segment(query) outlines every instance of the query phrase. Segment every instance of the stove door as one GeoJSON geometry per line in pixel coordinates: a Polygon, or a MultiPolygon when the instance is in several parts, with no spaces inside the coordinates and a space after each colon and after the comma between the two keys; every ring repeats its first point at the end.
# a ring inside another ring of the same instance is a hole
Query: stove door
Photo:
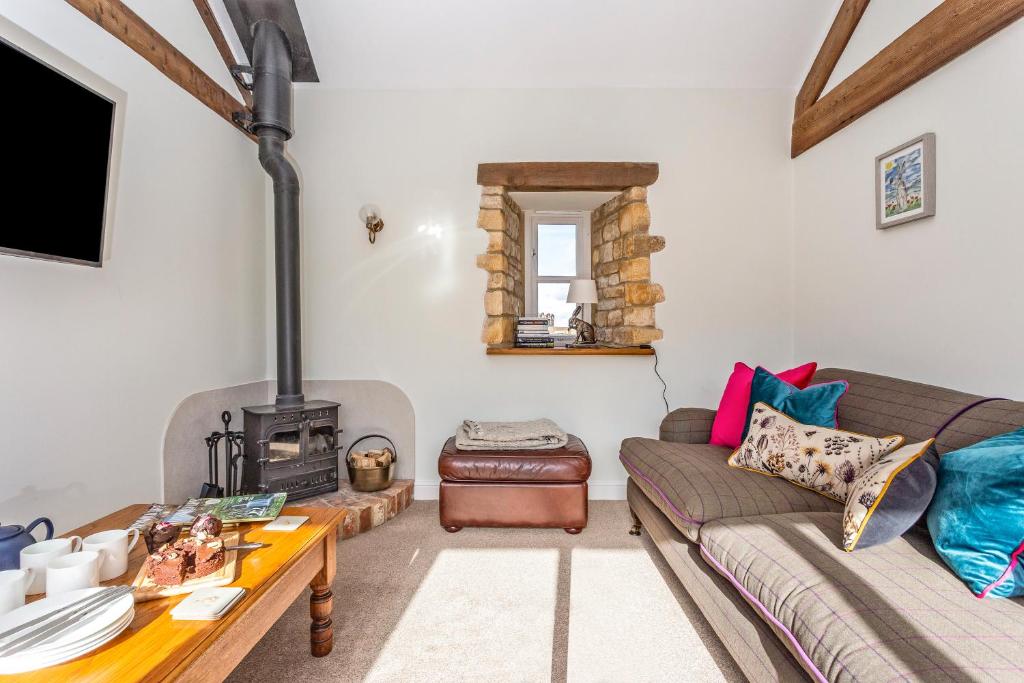
{"type": "Polygon", "coordinates": [[[337,427],[335,422],[330,420],[313,420],[308,423],[308,430],[306,460],[319,460],[334,457],[337,451],[336,439],[337,427]]]}
{"type": "Polygon", "coordinates": [[[303,424],[298,424],[275,426],[268,433],[265,446],[265,466],[273,468],[290,466],[302,463],[303,439],[303,424]]]}

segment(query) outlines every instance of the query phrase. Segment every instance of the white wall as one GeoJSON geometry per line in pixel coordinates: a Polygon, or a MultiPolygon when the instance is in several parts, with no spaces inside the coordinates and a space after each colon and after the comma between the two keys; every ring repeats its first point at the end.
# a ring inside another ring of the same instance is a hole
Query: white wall
{"type": "MultiPolygon", "coordinates": [[[[530,160],[616,160],[660,162],[662,176],[651,189],[652,233],[667,236],[667,249],[652,257],[653,280],[664,285],[667,301],[656,310],[666,340],[657,344],[671,405],[715,405],[732,364],[739,358],[780,368],[792,358],[790,301],[791,165],[786,152],[793,94],[787,91],[643,90],[583,90],[339,91],[318,86],[296,92],[296,135],[289,148],[302,170],[304,186],[304,320],[305,372],[308,378],[382,379],[402,388],[414,404],[417,428],[417,497],[428,496],[437,480],[436,455],[462,418],[513,419],[549,416],[585,440],[594,456],[593,495],[621,495],[625,478],[616,456],[623,437],[655,434],[664,410],[651,358],[553,358],[487,357],[479,339],[486,274],[475,267],[475,256],[485,250],[486,234],[475,227],[480,191],[474,180],[478,162],[530,160]],[[356,214],[363,203],[378,203],[387,226],[371,246],[356,214]]],[[[274,375],[273,348],[268,348],[268,376],[274,375]]]]}
{"type": "MultiPolygon", "coordinates": [[[[1024,232],[1020,210],[1021,160],[1024,156],[1024,91],[1017,66],[1024,61],[1024,22],[1017,22],[794,160],[795,252],[795,355],[828,364],[880,372],[990,395],[1022,396],[1024,369],[1019,343],[1024,333],[1020,296],[1024,232]],[[937,216],[883,231],[874,230],[873,162],[875,155],[929,130],[937,135],[937,216]]],[[[831,82],[838,82],[936,5],[935,0],[870,4],[831,82]]]]}
{"type": "MultiPolygon", "coordinates": [[[[178,401],[197,391],[263,378],[265,367],[264,182],[253,144],[157,70],[63,1],[0,0],[0,14],[127,93],[123,146],[109,259],[101,269],[0,256],[0,519],[4,523],[25,522],[46,513],[64,530],[130,503],[160,500],[163,431],[178,401]]],[[[211,73],[224,68],[191,3],[131,2],[132,7],[190,52],[190,56],[211,73]]]]}

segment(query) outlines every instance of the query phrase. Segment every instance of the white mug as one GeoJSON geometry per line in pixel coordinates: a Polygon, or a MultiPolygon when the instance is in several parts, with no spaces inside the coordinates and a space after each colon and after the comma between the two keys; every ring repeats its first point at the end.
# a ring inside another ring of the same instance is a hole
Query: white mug
{"type": "Polygon", "coordinates": [[[102,551],[102,562],[100,567],[99,580],[104,581],[110,580],[120,576],[127,571],[129,553],[135,546],[139,538],[139,529],[129,530],[112,530],[95,533],[83,538],[82,547],[84,551],[102,551]]]}
{"type": "Polygon", "coordinates": [[[0,571],[0,615],[4,614],[24,605],[26,592],[33,578],[34,570],[22,569],[0,571]]]}
{"type": "Polygon", "coordinates": [[[99,586],[99,568],[101,563],[103,551],[96,551],[92,550],[72,553],[54,558],[48,564],[46,570],[46,581],[47,597],[79,589],[99,586]]]}
{"type": "Polygon", "coordinates": [[[36,542],[20,550],[20,568],[33,570],[31,582],[27,591],[29,595],[39,594],[46,591],[46,567],[51,560],[61,556],[76,552],[81,549],[82,539],[77,536],[65,537],[36,542]]]}

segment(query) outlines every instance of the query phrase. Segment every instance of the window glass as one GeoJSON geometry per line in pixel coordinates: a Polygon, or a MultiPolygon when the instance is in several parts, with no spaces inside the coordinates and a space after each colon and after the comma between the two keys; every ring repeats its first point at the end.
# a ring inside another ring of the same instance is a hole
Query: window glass
{"type": "MultiPolygon", "coordinates": [[[[577,272],[576,265],[576,226],[572,224],[538,224],[537,237],[537,275],[542,276],[575,276],[577,272]]],[[[544,310],[540,305],[538,310],[544,310]]]]}
{"type": "Polygon", "coordinates": [[[554,315],[554,326],[566,327],[576,304],[566,303],[570,283],[538,283],[537,310],[540,315],[550,314],[554,315]]]}

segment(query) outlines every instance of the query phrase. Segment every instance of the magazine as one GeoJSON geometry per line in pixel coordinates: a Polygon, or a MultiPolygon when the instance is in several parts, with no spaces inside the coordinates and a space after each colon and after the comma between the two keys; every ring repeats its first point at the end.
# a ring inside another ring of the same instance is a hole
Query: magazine
{"type": "Polygon", "coordinates": [[[215,498],[191,498],[182,505],[178,507],[176,511],[165,517],[160,521],[178,525],[190,525],[195,519],[204,514],[208,513],[212,514],[217,505],[222,500],[215,498]]]}
{"type": "Polygon", "coordinates": [[[215,500],[219,502],[210,513],[225,523],[271,521],[277,518],[284,506],[287,494],[282,492],[272,494],[260,494],[233,496],[215,500]]]}
{"type": "Polygon", "coordinates": [[[144,531],[157,522],[162,520],[178,509],[179,505],[154,503],[150,506],[145,513],[129,526],[129,529],[137,529],[144,531]]]}
{"type": "Polygon", "coordinates": [[[160,521],[182,526],[190,526],[196,518],[204,514],[211,514],[226,524],[250,522],[270,521],[277,518],[286,501],[287,493],[275,493],[232,496],[223,498],[191,498],[181,505],[153,504],[132,526],[141,529],[156,521],[160,521]]]}

